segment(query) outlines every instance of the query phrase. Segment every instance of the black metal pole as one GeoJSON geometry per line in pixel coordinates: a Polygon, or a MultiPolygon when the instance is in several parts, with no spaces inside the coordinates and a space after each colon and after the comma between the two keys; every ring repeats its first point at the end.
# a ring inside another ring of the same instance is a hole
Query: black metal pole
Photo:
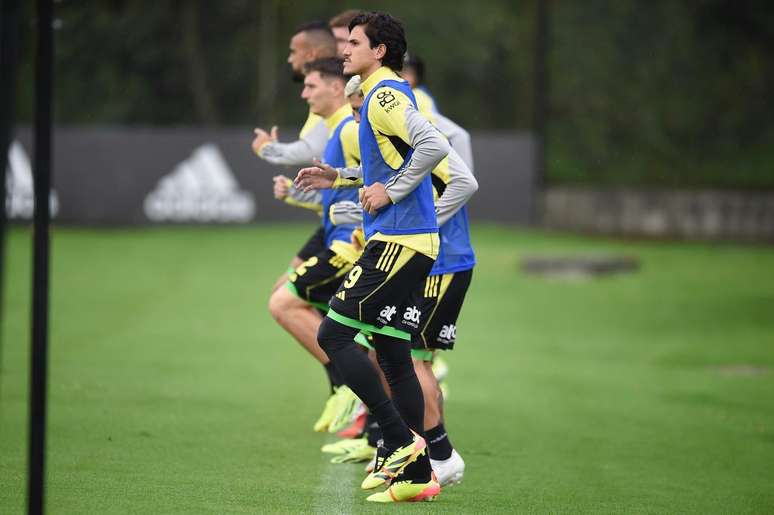
{"type": "MultiPolygon", "coordinates": [[[[2,4],[2,10],[0,14],[0,68],[3,72],[0,76],[0,322],[2,322],[5,260],[6,206],[6,171],[8,167],[8,152],[13,133],[15,118],[16,83],[17,69],[17,57],[20,11],[20,4],[18,0],[0,0],[2,4]]],[[[2,347],[1,342],[2,327],[0,323],[0,365],[2,361],[2,347]]]]}
{"type": "Polygon", "coordinates": [[[547,128],[549,85],[548,63],[549,13],[549,0],[536,0],[535,25],[534,86],[534,111],[535,155],[535,169],[532,210],[532,224],[539,223],[542,215],[542,198],[546,180],[546,167],[547,128]]]}
{"type": "Polygon", "coordinates": [[[35,203],[34,224],[32,338],[30,397],[30,425],[28,499],[28,514],[43,514],[44,500],[48,345],[49,231],[49,206],[51,167],[51,134],[53,55],[53,36],[52,32],[53,10],[52,0],[37,0],[37,35],[35,95],[36,102],[35,123],[34,189],[35,203]]]}

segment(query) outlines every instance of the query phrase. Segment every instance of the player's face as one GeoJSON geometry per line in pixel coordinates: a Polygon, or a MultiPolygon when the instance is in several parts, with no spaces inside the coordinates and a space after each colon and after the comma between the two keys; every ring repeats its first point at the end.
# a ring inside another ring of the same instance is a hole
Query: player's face
{"type": "Polygon", "coordinates": [[[347,44],[349,35],[349,31],[348,27],[333,27],[332,30],[334,37],[336,41],[337,49],[337,54],[339,57],[343,57],[343,52],[347,44]]]}
{"type": "Polygon", "coordinates": [[[360,115],[360,109],[362,106],[365,98],[361,95],[356,93],[349,97],[349,101],[352,109],[354,120],[359,124],[361,120],[360,115]]]}
{"type": "Polygon", "coordinates": [[[287,61],[290,65],[295,79],[299,80],[303,78],[303,68],[308,59],[309,50],[305,35],[303,32],[293,36],[290,41],[289,50],[287,61]]]}
{"type": "Polygon", "coordinates": [[[362,75],[368,72],[371,72],[380,66],[379,57],[383,57],[384,53],[384,45],[380,44],[375,48],[370,48],[370,42],[364,31],[363,26],[357,26],[350,32],[347,45],[344,50],[343,54],[344,60],[344,73],[351,75],[359,74],[362,75]]]}
{"type": "Polygon", "coordinates": [[[334,80],[327,80],[321,76],[319,72],[314,71],[306,75],[304,82],[304,87],[301,94],[302,98],[306,100],[310,107],[312,113],[326,117],[331,114],[331,108],[335,95],[333,84],[334,80]]]}

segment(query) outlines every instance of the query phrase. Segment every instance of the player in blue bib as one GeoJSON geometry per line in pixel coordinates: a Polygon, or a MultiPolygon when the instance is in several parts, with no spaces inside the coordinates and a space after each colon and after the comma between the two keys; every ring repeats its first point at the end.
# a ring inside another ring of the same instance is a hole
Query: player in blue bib
{"type": "MultiPolygon", "coordinates": [[[[361,483],[365,490],[392,482],[388,490],[369,496],[368,501],[391,502],[431,499],[438,495],[440,488],[432,473],[423,433],[424,401],[410,356],[411,334],[399,327],[400,320],[411,315],[406,305],[412,291],[423,283],[438,256],[439,239],[430,172],[451,152],[448,142],[419,111],[412,90],[396,73],[402,66],[406,45],[403,28],[397,20],[383,13],[362,13],[351,22],[348,44],[344,52],[346,73],[360,75],[365,99],[360,110],[359,136],[363,184],[360,199],[363,207],[366,247],[332,299],[329,312],[320,327],[318,341],[342,375],[346,383],[365,403],[383,431],[384,447],[378,450],[375,470],[361,483]],[[386,394],[370,362],[353,341],[358,332],[372,335],[379,363],[390,386],[392,401],[386,394]]],[[[302,178],[309,169],[303,169],[297,179],[302,178]]]]}

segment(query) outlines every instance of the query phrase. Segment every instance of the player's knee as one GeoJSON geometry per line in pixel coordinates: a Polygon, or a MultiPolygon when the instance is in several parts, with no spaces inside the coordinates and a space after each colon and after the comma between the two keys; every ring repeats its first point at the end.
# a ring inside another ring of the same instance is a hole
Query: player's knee
{"type": "Polygon", "coordinates": [[[317,337],[319,346],[329,355],[337,353],[337,351],[350,345],[356,345],[353,338],[358,331],[343,325],[325,316],[322,321],[319,328],[317,337]]]}
{"type": "Polygon", "coordinates": [[[389,384],[394,385],[416,376],[409,351],[401,352],[402,349],[393,348],[391,349],[381,345],[377,347],[377,360],[389,384]]]}
{"type": "Polygon", "coordinates": [[[272,317],[279,322],[288,309],[289,307],[285,293],[286,291],[283,287],[273,292],[269,299],[268,307],[272,317]]]}

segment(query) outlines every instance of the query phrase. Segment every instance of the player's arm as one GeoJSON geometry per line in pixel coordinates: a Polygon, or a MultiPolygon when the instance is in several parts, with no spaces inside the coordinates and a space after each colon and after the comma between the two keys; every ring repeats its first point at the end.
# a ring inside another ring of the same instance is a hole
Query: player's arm
{"type": "Polygon", "coordinates": [[[319,213],[322,209],[322,194],[317,191],[301,191],[295,187],[292,180],[282,175],[278,175],[273,178],[274,182],[273,192],[276,199],[281,200],[290,205],[313,210],[319,213]]]}
{"type": "Polygon", "coordinates": [[[439,131],[448,138],[452,148],[456,151],[472,173],[474,170],[472,148],[471,138],[469,132],[448,118],[435,111],[434,116],[435,124],[439,131]]]}
{"type": "Polygon", "coordinates": [[[448,161],[449,179],[443,192],[436,202],[436,213],[438,225],[441,226],[447,222],[469,199],[478,190],[478,184],[471,171],[454,149],[452,149],[448,156],[448,161]]]}
{"type": "MultiPolygon", "coordinates": [[[[415,108],[407,96],[394,90],[390,90],[396,98],[391,102],[385,104],[375,101],[369,103],[369,121],[374,131],[389,137],[397,137],[414,149],[407,163],[384,185],[387,195],[392,203],[400,202],[416,188],[422,181],[448,154],[451,148],[445,137],[421,114],[415,108]]],[[[372,211],[364,199],[364,208],[370,212],[372,211]]]]}
{"type": "Polygon", "coordinates": [[[314,191],[304,192],[294,187],[291,180],[291,184],[288,195],[284,200],[287,204],[307,209],[313,210],[319,213],[322,212],[322,194],[318,191],[314,191]]]}
{"type": "Polygon", "coordinates": [[[315,160],[315,166],[304,168],[299,171],[294,181],[294,186],[298,189],[305,192],[316,190],[331,188],[347,188],[358,187],[363,184],[362,173],[362,167],[335,168],[315,160]]]}
{"type": "Polygon", "coordinates": [[[256,129],[256,137],[253,142],[253,148],[258,156],[270,163],[278,165],[301,166],[311,164],[314,158],[322,156],[328,139],[328,130],[322,119],[308,131],[299,140],[289,143],[282,143],[277,140],[276,130],[274,128],[268,138],[264,137],[265,131],[260,131],[264,134],[259,133],[260,129],[256,129]]]}
{"type": "Polygon", "coordinates": [[[358,225],[362,224],[363,218],[363,211],[361,205],[352,201],[340,201],[331,205],[329,209],[329,218],[334,225],[358,225]]]}

